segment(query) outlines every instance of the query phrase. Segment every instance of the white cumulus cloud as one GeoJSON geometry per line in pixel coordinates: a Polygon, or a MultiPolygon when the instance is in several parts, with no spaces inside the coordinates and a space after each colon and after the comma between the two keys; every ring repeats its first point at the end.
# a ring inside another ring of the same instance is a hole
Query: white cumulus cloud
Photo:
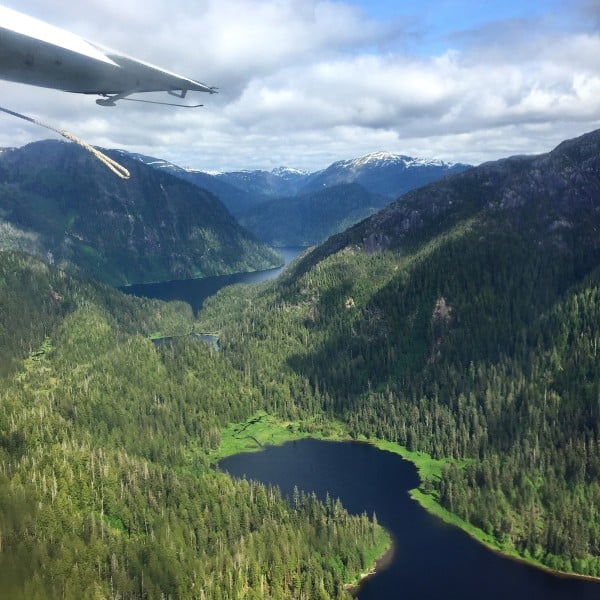
{"type": "MultiPolygon", "coordinates": [[[[176,109],[123,102],[110,109],[98,107],[92,98],[0,81],[1,105],[35,116],[102,146],[123,148],[169,159],[181,165],[204,169],[269,168],[283,164],[299,168],[318,169],[333,161],[383,149],[419,156],[437,156],[448,160],[478,162],[516,153],[548,151],[561,140],[600,127],[600,37],[597,0],[564,2],[564,16],[555,12],[535,21],[521,16],[444,36],[446,46],[432,51],[409,51],[416,41],[403,18],[381,21],[368,16],[354,3],[312,0],[88,0],[60,5],[48,0],[4,0],[7,5],[109,47],[221,88],[219,95],[202,96],[203,109],[176,109]]],[[[0,115],[0,146],[15,146],[52,135],[5,115],[0,115]]],[[[419,20],[419,6],[415,3],[413,23],[419,20]]]]}

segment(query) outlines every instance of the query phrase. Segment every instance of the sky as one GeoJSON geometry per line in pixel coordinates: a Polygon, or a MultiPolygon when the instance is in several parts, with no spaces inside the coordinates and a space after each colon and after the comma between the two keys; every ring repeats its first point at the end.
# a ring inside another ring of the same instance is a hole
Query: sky
{"type": "MultiPolygon", "coordinates": [[[[187,99],[205,104],[201,109],[182,109],[120,101],[115,108],[99,107],[93,97],[0,81],[0,105],[72,132],[93,145],[137,152],[169,160],[181,166],[210,171],[288,167],[314,171],[340,160],[384,150],[411,156],[477,164],[511,155],[547,152],[563,140],[600,128],[600,0],[342,0],[86,0],[58,3],[54,0],[0,0],[4,5],[67,30],[102,45],[219,88],[219,95],[197,94],[187,99]]],[[[0,147],[13,147],[58,135],[0,112],[0,147]]]]}

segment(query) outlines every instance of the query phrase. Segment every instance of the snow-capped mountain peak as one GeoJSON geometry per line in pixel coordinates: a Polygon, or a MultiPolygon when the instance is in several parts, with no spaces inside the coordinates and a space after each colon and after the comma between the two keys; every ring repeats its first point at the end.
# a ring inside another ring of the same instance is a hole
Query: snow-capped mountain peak
{"type": "Polygon", "coordinates": [[[285,178],[291,176],[295,177],[308,175],[309,173],[308,171],[287,167],[278,167],[271,170],[271,173],[276,176],[285,178]]]}
{"type": "Polygon", "coordinates": [[[361,185],[372,192],[394,198],[409,190],[426,184],[447,174],[465,169],[468,165],[457,165],[436,159],[422,158],[416,158],[384,151],[379,151],[357,158],[335,162],[325,169],[310,175],[302,191],[309,191],[346,183],[356,183],[361,185]]]}
{"type": "Polygon", "coordinates": [[[368,168],[395,167],[405,168],[435,166],[436,167],[447,167],[452,166],[451,163],[447,163],[438,159],[430,158],[417,158],[385,151],[378,151],[353,159],[340,161],[333,164],[337,167],[353,170],[368,168]]]}
{"type": "Polygon", "coordinates": [[[291,197],[341,185],[356,184],[373,194],[394,199],[407,191],[424,185],[451,173],[465,170],[469,165],[452,163],[430,158],[416,158],[387,151],[378,151],[356,158],[334,162],[324,169],[312,173],[298,169],[280,166],[269,171],[248,169],[228,172],[210,172],[181,167],[162,159],[136,154],[130,155],[155,168],[167,171],[207,189],[222,199],[228,208],[234,212],[240,206],[244,206],[270,198],[291,197]]]}

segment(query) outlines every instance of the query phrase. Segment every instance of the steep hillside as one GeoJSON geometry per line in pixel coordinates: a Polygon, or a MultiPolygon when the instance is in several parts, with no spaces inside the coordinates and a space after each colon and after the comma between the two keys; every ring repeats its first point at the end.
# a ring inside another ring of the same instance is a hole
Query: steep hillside
{"type": "Polygon", "coordinates": [[[221,347],[240,369],[256,374],[261,382],[276,381],[271,390],[273,397],[304,388],[301,401],[280,403],[280,411],[293,415],[296,410],[322,410],[345,421],[354,435],[377,436],[435,456],[465,459],[461,468],[449,464],[440,479],[423,481],[424,502],[437,502],[473,525],[497,547],[561,570],[600,575],[600,518],[596,509],[600,500],[600,360],[600,130],[560,145],[551,153],[535,157],[517,157],[480,166],[409,193],[380,212],[303,256],[284,276],[265,291],[248,291],[242,300],[227,289],[206,306],[203,318],[207,326],[221,329],[221,347]]]}
{"type": "Polygon", "coordinates": [[[185,180],[209,192],[218,198],[230,212],[234,215],[258,203],[268,200],[267,196],[253,194],[230,183],[218,174],[213,174],[194,169],[183,168],[162,159],[134,153],[119,151],[121,155],[130,156],[147,165],[185,180]]]}
{"type": "Polygon", "coordinates": [[[387,199],[370,193],[359,184],[345,184],[291,197],[274,199],[244,211],[239,217],[240,223],[256,235],[260,239],[273,246],[311,246],[322,242],[332,235],[340,232],[377,211],[388,203],[387,199]]]}
{"type": "Polygon", "coordinates": [[[287,196],[291,196],[297,194],[305,181],[309,174],[304,171],[282,167],[270,171],[258,170],[250,170],[221,173],[215,176],[220,182],[225,182],[242,190],[256,198],[260,197],[269,198],[287,196]]]}
{"type": "Polygon", "coordinates": [[[165,302],[127,296],[116,291],[108,285],[89,280],[80,280],[69,277],[63,272],[27,255],[8,251],[0,251],[0,376],[18,366],[20,360],[43,345],[45,338],[53,336],[60,323],[72,313],[90,304],[98,306],[113,325],[128,333],[175,335],[187,334],[193,328],[193,314],[188,304],[181,302],[165,302]]]}
{"type": "Polygon", "coordinates": [[[278,257],[243,230],[214,196],[182,180],[121,155],[117,157],[133,173],[129,180],[123,181],[115,177],[100,163],[76,145],[46,140],[0,154],[0,214],[1,248],[28,252],[70,271],[86,274],[112,284],[180,279],[266,268],[280,264],[278,257]]]}
{"type": "Polygon", "coordinates": [[[195,169],[184,168],[159,158],[139,154],[120,151],[121,155],[130,156],[145,164],[161,171],[169,173],[192,183],[210,192],[219,198],[231,213],[236,216],[243,212],[275,197],[290,196],[295,195],[307,177],[308,173],[299,170],[282,167],[270,171],[260,170],[248,170],[217,173],[210,173],[195,169]]]}

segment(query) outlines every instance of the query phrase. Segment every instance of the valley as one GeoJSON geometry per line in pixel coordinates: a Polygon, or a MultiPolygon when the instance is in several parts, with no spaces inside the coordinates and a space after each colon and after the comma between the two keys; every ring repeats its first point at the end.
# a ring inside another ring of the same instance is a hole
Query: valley
{"type": "Polygon", "coordinates": [[[433,159],[421,159],[385,152],[378,152],[354,159],[338,161],[319,171],[311,172],[282,167],[270,171],[254,170],[210,174],[191,169],[185,169],[159,159],[135,154],[136,159],[159,170],[193,183],[214,193],[240,223],[264,242],[275,247],[298,246],[306,247],[321,243],[333,234],[338,233],[376,212],[406,192],[451,174],[465,171],[470,165],[459,163],[455,164],[433,159]]]}
{"type": "MultiPolygon", "coordinates": [[[[42,169],[29,188],[6,182],[0,191],[5,229],[20,243],[0,253],[0,316],[2,375],[0,380],[1,536],[0,565],[6,598],[164,597],[177,598],[341,598],[391,542],[379,513],[338,491],[341,501],[305,490],[290,499],[267,480],[235,479],[213,468],[218,460],[249,449],[268,447],[258,462],[295,447],[284,440],[314,448],[312,460],[301,455],[298,462],[315,474],[323,451],[314,438],[370,442],[335,446],[344,454],[364,447],[368,456],[347,459],[376,467],[375,446],[398,453],[420,467],[386,502],[406,504],[409,518],[435,530],[443,526],[419,508],[408,495],[501,552],[555,572],[600,577],[599,397],[598,342],[600,338],[600,131],[567,141],[546,155],[515,157],[464,170],[407,193],[299,255],[277,278],[255,285],[216,286],[192,308],[189,302],[200,290],[186,291],[176,303],[124,295],[109,286],[131,281],[133,271],[165,281],[181,271],[144,268],[145,250],[131,249],[132,265],[89,272],[74,248],[68,261],[48,260],[47,239],[64,249],[62,199],[48,206],[47,213],[19,212],[17,198],[34,207],[59,178],[42,169]],[[190,330],[218,333],[219,349],[188,337],[190,330]],[[174,337],[170,344],[154,345],[150,337],[174,337]]],[[[597,593],[597,583],[561,579],[508,562],[475,545],[456,529],[447,529],[452,543],[439,541],[441,561],[464,553],[495,564],[488,577],[499,577],[512,597],[588,598],[597,593]]],[[[231,245],[236,257],[224,253],[202,274],[229,273],[278,265],[282,260],[235,223],[227,230],[238,242],[208,240],[205,246],[173,249],[160,259],[189,265],[184,276],[196,277],[196,251],[231,245]]],[[[368,579],[358,598],[383,598],[386,570],[368,579]]],[[[182,198],[183,215],[171,221],[173,244],[196,210],[182,198]]],[[[410,559],[402,553],[402,530],[393,531],[396,561],[410,571],[410,559]]],[[[181,186],[173,175],[149,174],[149,182],[181,186]]],[[[211,214],[234,218],[210,195],[211,214]]],[[[426,593],[415,578],[409,598],[426,593]]],[[[423,549],[423,571],[432,567],[423,549]]],[[[383,451],[384,461],[400,459],[383,451]]],[[[111,246],[106,238],[95,252],[111,246]]]]}
{"type": "Polygon", "coordinates": [[[307,253],[267,290],[229,293],[226,289],[207,303],[200,321],[221,332],[221,347],[250,378],[259,355],[261,367],[256,379],[278,414],[294,419],[303,411],[316,411],[343,421],[351,437],[392,439],[411,450],[425,452],[436,458],[468,459],[461,468],[448,463],[438,478],[424,478],[422,488],[448,510],[492,537],[496,545],[555,570],[598,575],[595,509],[597,502],[598,373],[596,348],[598,337],[598,131],[565,143],[548,155],[491,163],[411,193],[378,214],[307,253]]]}

